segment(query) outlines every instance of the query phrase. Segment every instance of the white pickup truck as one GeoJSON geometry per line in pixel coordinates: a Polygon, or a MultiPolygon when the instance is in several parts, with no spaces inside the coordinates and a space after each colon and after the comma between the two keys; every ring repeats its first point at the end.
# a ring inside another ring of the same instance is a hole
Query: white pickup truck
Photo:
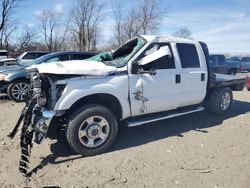
{"type": "Polygon", "coordinates": [[[34,133],[36,143],[40,143],[55,126],[61,126],[57,123],[53,123],[57,118],[66,122],[66,135],[68,143],[75,152],[86,156],[99,154],[106,151],[116,139],[120,121],[126,121],[129,127],[142,125],[147,123],[197,112],[204,110],[203,103],[207,103],[212,112],[219,114],[224,114],[228,112],[233,98],[232,90],[243,90],[245,83],[245,78],[225,75],[217,75],[212,72],[209,65],[209,53],[205,43],[165,36],[151,36],[139,36],[132,39],[113,52],[105,52],[84,61],[55,63],[34,66],[27,70],[31,76],[33,91],[31,98],[28,102],[16,127],[10,136],[14,135],[20,122],[24,119],[21,138],[22,156],[20,167],[21,172],[26,173],[28,153],[22,151],[29,151],[34,133]]]}

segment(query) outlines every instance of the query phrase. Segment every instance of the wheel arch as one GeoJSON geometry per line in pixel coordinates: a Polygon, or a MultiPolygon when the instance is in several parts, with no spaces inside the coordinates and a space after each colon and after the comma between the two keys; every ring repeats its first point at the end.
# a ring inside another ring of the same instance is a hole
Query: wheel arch
{"type": "Polygon", "coordinates": [[[118,98],[111,94],[101,93],[98,93],[94,94],[88,95],[78,100],[74,103],[71,106],[67,111],[66,109],[66,116],[70,114],[78,108],[79,106],[89,104],[98,104],[102,105],[106,107],[114,113],[117,118],[118,119],[122,119],[123,115],[123,111],[122,106],[118,98]]]}

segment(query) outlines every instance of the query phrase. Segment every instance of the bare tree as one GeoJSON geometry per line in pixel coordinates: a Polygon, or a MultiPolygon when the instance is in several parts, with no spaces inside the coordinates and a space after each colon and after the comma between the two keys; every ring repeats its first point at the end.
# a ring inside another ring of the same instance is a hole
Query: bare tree
{"type": "Polygon", "coordinates": [[[68,32],[68,24],[66,24],[66,26],[63,24],[60,18],[60,14],[58,12],[50,10],[44,10],[40,16],[41,20],[41,26],[40,30],[44,38],[45,42],[46,45],[49,51],[56,51],[61,49],[63,44],[64,44],[67,32],[68,32]]]}
{"type": "Polygon", "coordinates": [[[122,7],[120,2],[113,4],[114,25],[113,29],[114,33],[114,36],[118,45],[120,45],[132,37],[133,37],[140,34],[146,34],[158,28],[160,22],[160,18],[164,13],[163,9],[160,7],[159,0],[141,0],[136,6],[131,8],[130,10],[126,11],[127,13],[126,15],[122,13],[124,12],[121,7],[122,7]]]}
{"type": "Polygon", "coordinates": [[[177,31],[174,33],[173,34],[174,36],[187,39],[192,39],[192,32],[187,28],[181,28],[181,29],[177,31]]]}
{"type": "Polygon", "coordinates": [[[141,18],[141,22],[142,32],[143,34],[147,34],[147,32],[152,31],[156,29],[160,22],[160,17],[165,13],[163,12],[167,11],[161,8],[158,0],[142,0],[140,4],[140,13],[139,17],[141,18]]]}
{"type": "Polygon", "coordinates": [[[17,40],[18,51],[21,52],[27,51],[30,45],[34,42],[37,37],[37,34],[35,29],[29,27],[25,27],[19,38],[17,40]]]}
{"type": "MultiPolygon", "coordinates": [[[[22,0],[2,0],[1,4],[0,5],[0,15],[1,13],[0,20],[0,30],[1,34],[0,43],[0,48],[3,48],[4,43],[7,44],[8,44],[8,40],[10,36],[14,31],[16,29],[10,28],[7,28],[11,25],[7,23],[10,21],[10,17],[15,9],[22,0]],[[6,26],[8,25],[8,27],[6,26]]],[[[13,27],[15,27],[14,25],[13,27]]]]}
{"type": "Polygon", "coordinates": [[[71,18],[72,24],[73,22],[72,28],[72,32],[74,39],[74,41],[78,49],[81,50],[89,51],[96,50],[96,48],[100,35],[99,27],[103,5],[97,2],[99,1],[95,0],[77,0],[72,10],[71,18]]]}
{"type": "Polygon", "coordinates": [[[4,28],[2,29],[1,34],[1,43],[2,47],[4,46],[6,50],[9,50],[10,40],[12,34],[16,31],[17,27],[15,24],[6,24],[4,28]]]}

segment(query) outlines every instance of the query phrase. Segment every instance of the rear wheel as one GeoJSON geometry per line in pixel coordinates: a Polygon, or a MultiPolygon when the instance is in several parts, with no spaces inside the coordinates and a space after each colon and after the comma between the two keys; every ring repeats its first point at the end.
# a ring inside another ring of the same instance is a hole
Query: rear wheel
{"type": "Polygon", "coordinates": [[[224,114],[228,113],[229,110],[232,102],[233,98],[232,90],[229,88],[218,88],[213,91],[210,97],[210,109],[213,113],[221,115],[224,114]]]}
{"type": "Polygon", "coordinates": [[[96,155],[105,152],[113,143],[117,135],[118,129],[117,119],[113,113],[108,109],[104,106],[95,104],[90,104],[92,105],[87,105],[77,110],[70,116],[66,130],[66,136],[69,144],[74,151],[79,154],[86,156],[96,155]]]}
{"type": "Polygon", "coordinates": [[[23,102],[25,101],[25,97],[27,93],[30,89],[30,85],[29,81],[25,80],[16,80],[14,81],[9,85],[7,89],[7,93],[10,99],[16,102],[23,102]]]}

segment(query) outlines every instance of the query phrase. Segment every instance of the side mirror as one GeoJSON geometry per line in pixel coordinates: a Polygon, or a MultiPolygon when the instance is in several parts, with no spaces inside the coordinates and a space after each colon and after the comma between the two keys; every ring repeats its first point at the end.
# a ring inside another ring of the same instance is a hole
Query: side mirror
{"type": "Polygon", "coordinates": [[[150,54],[143,58],[139,65],[145,65],[150,63],[165,56],[169,56],[169,57],[173,56],[171,54],[171,52],[168,46],[164,46],[162,47],[156,51],[150,54]]]}
{"type": "Polygon", "coordinates": [[[156,71],[154,70],[145,70],[139,65],[138,61],[134,61],[132,64],[132,74],[139,74],[137,73],[141,74],[145,74],[156,75],[156,71]]]}

